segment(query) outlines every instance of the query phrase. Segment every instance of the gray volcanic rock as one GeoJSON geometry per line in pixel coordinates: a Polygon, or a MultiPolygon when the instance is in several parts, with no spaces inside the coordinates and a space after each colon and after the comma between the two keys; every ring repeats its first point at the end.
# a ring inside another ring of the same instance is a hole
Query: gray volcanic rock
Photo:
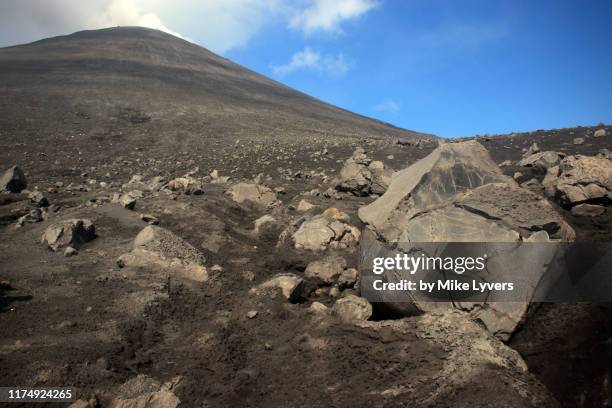
{"type": "Polygon", "coordinates": [[[609,150],[605,148],[601,149],[600,149],[598,153],[595,156],[595,157],[607,159],[612,159],[612,152],[609,150]]]}
{"type": "Polygon", "coordinates": [[[571,213],[576,216],[587,217],[594,217],[598,216],[602,214],[606,211],[605,207],[597,205],[585,204],[579,204],[571,208],[571,213]]]}
{"type": "MultiPolygon", "coordinates": [[[[429,398],[422,401],[422,405],[437,406],[474,406],[469,403],[463,404],[448,400],[449,396],[467,384],[480,382],[485,378],[506,378],[500,386],[495,388],[497,393],[495,404],[502,406],[526,406],[555,407],[559,405],[546,389],[538,382],[519,380],[531,377],[527,365],[518,352],[507,346],[484,331],[482,326],[463,313],[456,311],[446,311],[442,313],[427,314],[419,318],[417,328],[413,333],[418,337],[425,337],[449,351],[444,363],[444,381],[440,382],[429,398]],[[496,371],[500,372],[500,377],[492,373],[496,371]]],[[[409,330],[405,325],[405,319],[382,322],[364,322],[363,325],[389,327],[408,336],[409,330]]]]}
{"type": "Polygon", "coordinates": [[[302,212],[306,212],[316,207],[316,206],[307,201],[303,199],[298,203],[297,210],[297,211],[302,212]]]}
{"type": "Polygon", "coordinates": [[[329,208],[321,214],[315,216],[303,222],[292,236],[294,242],[295,248],[312,250],[316,251],[320,250],[324,250],[329,247],[338,248],[347,248],[356,246],[360,237],[360,231],[355,227],[346,223],[348,216],[335,208],[329,208]]]}
{"type": "Polygon", "coordinates": [[[561,161],[560,165],[551,169],[544,180],[544,184],[548,195],[556,197],[561,204],[572,206],[581,203],[596,201],[612,201],[612,162],[605,158],[585,156],[570,156],[561,161]]]}
{"type": "MultiPolygon", "coordinates": [[[[372,232],[364,233],[361,245],[365,251],[374,246],[372,240],[398,244],[397,248],[405,253],[420,251],[429,256],[443,251],[448,242],[513,242],[518,244],[543,231],[546,239],[569,241],[575,239],[575,232],[545,199],[517,185],[513,179],[503,175],[481,145],[473,141],[442,145],[428,156],[397,174],[394,178],[386,194],[373,203],[359,210],[359,215],[372,232]],[[441,243],[428,245],[426,250],[420,249],[423,243],[441,243]]],[[[532,246],[520,245],[509,247],[488,260],[486,278],[492,281],[512,281],[520,283],[520,298],[515,302],[500,302],[498,297],[491,295],[485,303],[452,301],[449,292],[447,301],[433,302],[425,296],[420,298],[410,294],[383,294],[382,300],[388,303],[393,310],[403,314],[452,308],[464,308],[480,318],[491,332],[506,340],[524,317],[534,292],[555,251],[554,244],[544,250],[532,246]]],[[[385,276],[390,283],[409,278],[396,271],[388,271],[385,276]]],[[[539,234],[537,240],[543,240],[539,234]]]]}
{"type": "Polygon", "coordinates": [[[466,193],[457,199],[454,205],[484,216],[488,219],[499,221],[519,232],[522,237],[527,238],[535,231],[546,231],[551,238],[567,241],[572,241],[575,237],[574,231],[561,216],[555,211],[547,200],[536,194],[512,184],[504,183],[492,183],[477,188],[466,193]]]}
{"type": "Polygon", "coordinates": [[[284,298],[291,302],[296,302],[303,297],[305,293],[304,280],[296,275],[289,273],[283,273],[285,274],[280,274],[268,280],[256,287],[251,289],[251,293],[259,294],[271,290],[279,290],[284,298]]]}
{"type": "Polygon", "coordinates": [[[606,129],[599,129],[594,132],[594,137],[603,137],[607,136],[607,133],[606,129]]]}
{"type": "Polygon", "coordinates": [[[258,205],[265,206],[270,205],[276,201],[276,194],[268,187],[254,183],[238,183],[230,188],[228,192],[234,201],[241,203],[248,201],[258,205]]]}
{"type": "Polygon", "coordinates": [[[77,249],[83,244],[95,238],[95,227],[92,221],[88,219],[70,219],[50,226],[46,229],[42,237],[41,242],[47,244],[48,247],[54,251],[70,247],[77,249]]]}
{"type": "Polygon", "coordinates": [[[180,276],[193,281],[204,282],[208,280],[208,272],[205,266],[205,257],[193,246],[170,231],[154,225],[149,225],[139,232],[133,243],[133,250],[120,256],[116,263],[121,267],[131,267],[152,270],[158,272],[170,271],[173,275],[180,276]]]}
{"type": "Polygon", "coordinates": [[[13,166],[4,172],[0,180],[0,191],[8,191],[14,193],[19,193],[27,187],[27,181],[25,176],[22,170],[19,166],[13,166]]]}
{"type": "Polygon", "coordinates": [[[385,167],[383,162],[377,161],[373,161],[368,158],[363,148],[357,148],[341,169],[340,178],[336,186],[336,190],[350,193],[357,196],[367,196],[371,194],[383,194],[386,190],[391,180],[391,171],[385,167]]]}
{"type": "Polygon", "coordinates": [[[520,240],[520,235],[516,232],[491,220],[461,208],[449,206],[424,213],[416,216],[407,223],[404,230],[399,238],[399,242],[512,242],[520,240]]]}
{"type": "Polygon", "coordinates": [[[413,217],[419,213],[441,207],[454,198],[457,194],[482,185],[495,182],[505,182],[516,185],[513,180],[503,175],[498,167],[490,158],[484,147],[474,140],[466,142],[443,144],[427,156],[407,168],[396,173],[386,193],[373,203],[359,209],[359,218],[387,241],[397,240],[413,217]]]}
{"type": "Polygon", "coordinates": [[[21,227],[28,223],[35,223],[43,221],[46,217],[46,213],[44,209],[38,208],[34,208],[26,214],[22,216],[17,220],[16,227],[21,227]]]}
{"type": "Polygon", "coordinates": [[[359,217],[386,242],[398,240],[414,242],[457,241],[468,241],[505,242],[528,238],[533,231],[546,230],[553,239],[572,240],[575,234],[571,228],[546,200],[531,192],[518,186],[514,180],[502,174],[481,145],[473,141],[443,145],[423,159],[397,174],[389,188],[387,193],[370,205],[360,208],[359,217]]]}
{"type": "Polygon", "coordinates": [[[523,155],[523,157],[527,157],[537,153],[540,152],[540,149],[538,145],[534,142],[525,152],[523,155]]]}
{"type": "Polygon", "coordinates": [[[331,256],[318,260],[309,263],[303,275],[307,278],[313,279],[326,285],[330,285],[337,281],[344,271],[347,264],[346,260],[340,256],[331,256]]]}
{"type": "Polygon", "coordinates": [[[110,402],[108,406],[111,408],[136,408],[140,407],[163,408],[175,408],[179,406],[180,400],[172,391],[175,382],[170,382],[162,384],[155,380],[142,374],[136,377],[131,379],[119,387],[117,394],[110,402]]]}
{"type": "Polygon", "coordinates": [[[530,167],[538,167],[546,169],[556,166],[565,156],[564,154],[552,151],[546,151],[542,152],[539,152],[525,157],[519,162],[519,166],[530,167]]]}
{"type": "Polygon", "coordinates": [[[49,202],[47,198],[39,191],[35,191],[31,192],[28,196],[29,200],[30,199],[31,203],[38,207],[47,207],[49,206],[49,202]]]}
{"type": "Polygon", "coordinates": [[[133,245],[133,249],[144,249],[149,251],[156,252],[167,258],[177,258],[185,261],[196,262],[201,264],[205,264],[205,259],[201,252],[184,240],[170,231],[161,227],[150,225],[141,230],[134,240],[133,245]]]}
{"type": "Polygon", "coordinates": [[[180,192],[184,194],[191,195],[198,195],[203,194],[202,183],[197,179],[188,175],[185,176],[181,177],[170,180],[167,184],[163,186],[163,189],[166,189],[170,191],[180,192]]]}
{"type": "Polygon", "coordinates": [[[137,202],[136,198],[129,193],[122,194],[116,193],[115,193],[111,201],[118,204],[127,209],[133,210],[135,207],[137,202]]]}
{"type": "Polygon", "coordinates": [[[372,306],[366,299],[353,295],[348,295],[336,301],[331,311],[342,320],[349,323],[359,321],[364,321],[370,318],[372,314],[372,306]]]}

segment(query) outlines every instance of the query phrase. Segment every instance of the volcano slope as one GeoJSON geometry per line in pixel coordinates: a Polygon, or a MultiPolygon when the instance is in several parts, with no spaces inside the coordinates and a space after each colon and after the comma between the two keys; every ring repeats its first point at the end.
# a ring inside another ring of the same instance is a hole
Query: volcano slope
{"type": "MultiPolygon", "coordinates": [[[[76,386],[79,400],[96,400],[104,406],[133,406],[144,401],[164,401],[164,406],[258,406],[558,406],[598,406],[609,400],[610,310],[604,305],[541,307],[506,346],[459,310],[397,319],[362,302],[353,269],[357,267],[359,230],[363,227],[356,210],[374,201],[390,169],[400,170],[426,156],[438,143],[432,136],[395,128],[330,106],[238,66],[199,47],[160,32],[137,28],[119,28],[79,33],[0,50],[0,162],[3,170],[19,164],[28,180],[27,191],[0,194],[0,328],[0,386],[76,386]],[[91,220],[95,227],[95,239],[73,225],[67,220],[91,220]],[[323,226],[323,239],[303,225],[323,226]],[[340,174],[354,177],[337,189],[340,174]]],[[[518,171],[543,181],[543,175],[516,164],[534,141],[541,149],[592,156],[610,145],[610,136],[594,137],[603,126],[480,138],[497,164],[510,160],[502,170],[511,177],[518,171]]],[[[591,218],[573,216],[570,208],[557,207],[583,240],[610,240],[610,210],[591,218]]]]}

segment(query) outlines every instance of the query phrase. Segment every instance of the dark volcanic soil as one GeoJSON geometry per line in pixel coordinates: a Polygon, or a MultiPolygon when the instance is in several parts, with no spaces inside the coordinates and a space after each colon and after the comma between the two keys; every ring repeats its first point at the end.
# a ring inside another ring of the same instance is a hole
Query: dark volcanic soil
{"type": "MultiPolygon", "coordinates": [[[[254,236],[252,223],[267,211],[249,204],[237,204],[224,192],[230,184],[204,184],[203,195],[146,194],[131,211],[110,203],[94,206],[92,200],[120,191],[133,175],[175,177],[193,170],[201,177],[215,169],[234,180],[251,180],[261,174],[262,184],[281,189],[278,216],[285,226],[300,216],[295,207],[302,198],[317,206],[313,214],[333,206],[349,214],[351,224],[361,228],[356,210],[375,198],[344,195],[339,200],[318,194],[326,190],[356,146],[364,147],[370,156],[398,171],[428,154],[436,145],[429,136],[394,128],[321,103],[177,39],[147,30],[126,29],[91,32],[0,50],[0,170],[18,163],[26,172],[29,190],[40,189],[55,207],[45,221],[14,228],[15,219],[31,206],[24,195],[0,200],[0,279],[11,283],[0,288],[0,386],[76,386],[82,399],[98,396],[103,402],[111,398],[116,387],[141,373],[163,381],[183,377],[175,392],[186,407],[270,406],[535,406],[537,399],[529,395],[518,401],[512,390],[515,383],[539,385],[537,379],[566,407],[583,407],[612,405],[612,391],[609,381],[612,354],[610,305],[542,305],[509,343],[524,357],[531,373],[513,377],[491,364],[480,378],[471,378],[450,395],[443,386],[451,377],[447,364],[454,349],[431,340],[421,317],[402,319],[403,333],[377,326],[360,327],[314,316],[309,307],[314,299],[331,306],[333,299],[326,295],[293,304],[274,296],[253,296],[250,289],[281,272],[301,274],[316,254],[277,245],[276,236],[254,236]],[[117,267],[116,258],[131,249],[133,239],[146,224],[138,215],[151,213],[166,227],[203,252],[210,275],[209,282],[195,283],[143,270],[117,267]],[[39,238],[51,223],[70,218],[90,218],[95,222],[97,237],[70,258],[46,249],[39,238]],[[397,139],[425,142],[397,144],[397,139]],[[251,309],[258,312],[255,318],[246,317],[251,309]],[[393,383],[385,395],[378,392],[393,383]],[[224,270],[211,270],[216,263],[224,270]]],[[[586,127],[479,138],[497,163],[520,160],[523,150],[536,141],[542,150],[591,155],[603,148],[612,149],[611,136],[593,138],[594,127],[586,127]],[[583,145],[572,144],[575,137],[585,138],[583,145]]],[[[557,207],[585,242],[612,240],[612,210],[590,219],[573,217],[567,209],[557,207]]],[[[357,266],[357,250],[341,252],[351,266],[357,266]]],[[[519,168],[506,166],[503,171],[511,177],[519,168]]]]}

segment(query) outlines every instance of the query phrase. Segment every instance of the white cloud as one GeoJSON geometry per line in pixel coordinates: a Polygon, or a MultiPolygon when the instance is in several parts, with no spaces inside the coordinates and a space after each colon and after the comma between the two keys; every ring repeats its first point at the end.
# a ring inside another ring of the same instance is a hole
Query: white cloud
{"type": "Polygon", "coordinates": [[[153,0],[90,0],[86,1],[78,0],[8,0],[2,4],[2,9],[0,13],[0,25],[2,29],[0,36],[0,46],[17,44],[52,36],[67,34],[80,30],[104,28],[120,25],[125,26],[141,26],[161,30],[182,37],[179,33],[171,29],[163,23],[155,6],[160,2],[153,0]]]}
{"type": "Polygon", "coordinates": [[[374,106],[374,110],[378,112],[385,112],[394,113],[399,111],[400,107],[398,103],[393,99],[389,98],[390,99],[387,99],[381,103],[374,106]]]}
{"type": "Polygon", "coordinates": [[[294,53],[290,61],[286,64],[271,67],[275,75],[283,76],[292,72],[300,70],[306,70],[324,73],[331,75],[340,75],[348,71],[349,67],[342,53],[335,55],[328,54],[324,55],[317,51],[313,50],[307,46],[304,50],[294,53]]]}
{"type": "MultiPolygon", "coordinates": [[[[118,26],[140,26],[160,30],[181,38],[185,38],[179,33],[170,29],[163,24],[159,16],[154,12],[147,12],[143,10],[136,0],[111,0],[106,7],[103,13],[92,17],[86,24],[92,28],[96,28],[118,26]]],[[[143,2],[142,6],[147,6],[147,2],[143,2]]]]}
{"type": "Polygon", "coordinates": [[[142,26],[161,30],[185,38],[189,38],[201,45],[219,53],[245,45],[267,25],[288,23],[289,27],[301,31],[307,35],[317,31],[336,33],[341,31],[341,23],[355,19],[375,7],[374,0],[301,0],[297,2],[293,0],[77,0],[0,0],[0,46],[12,45],[86,29],[95,29],[116,26],[142,26]]]}
{"type": "Polygon", "coordinates": [[[168,25],[192,37],[201,45],[219,53],[223,53],[231,49],[244,46],[265,26],[278,20],[283,21],[287,8],[283,0],[175,0],[159,2],[158,13],[168,20],[168,25]]]}
{"type": "Polygon", "coordinates": [[[296,11],[294,15],[290,18],[289,26],[294,29],[298,29],[309,35],[317,31],[322,31],[330,33],[336,33],[341,32],[341,23],[347,20],[355,20],[378,5],[374,0],[311,0],[309,6],[304,9],[296,11]]]}
{"type": "Polygon", "coordinates": [[[141,26],[157,29],[185,38],[191,38],[198,43],[216,52],[222,53],[230,49],[245,45],[264,25],[277,20],[283,21],[289,16],[290,10],[283,0],[176,0],[170,1],[154,0],[2,0],[0,7],[0,46],[19,44],[52,36],[68,34],[78,30],[105,28],[119,25],[124,26],[141,26]]]}

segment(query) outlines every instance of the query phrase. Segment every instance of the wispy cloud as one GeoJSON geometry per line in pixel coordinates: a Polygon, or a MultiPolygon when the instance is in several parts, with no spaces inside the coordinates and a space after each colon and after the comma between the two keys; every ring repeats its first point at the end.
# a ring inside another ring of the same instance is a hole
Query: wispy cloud
{"type": "Polygon", "coordinates": [[[319,52],[314,50],[309,47],[306,47],[301,51],[294,53],[289,62],[285,64],[272,67],[272,71],[279,76],[283,76],[295,71],[301,70],[305,70],[318,72],[336,76],[343,74],[348,71],[350,65],[346,62],[342,53],[334,55],[330,54],[323,55],[319,52]]]}
{"type": "Polygon", "coordinates": [[[400,105],[393,99],[389,98],[373,107],[374,111],[379,112],[383,112],[394,113],[399,111],[400,109],[400,105]]]}
{"type": "Polygon", "coordinates": [[[376,7],[378,3],[373,0],[311,0],[309,5],[305,9],[296,11],[290,19],[289,24],[290,28],[301,30],[304,34],[309,35],[315,32],[320,31],[331,33],[336,33],[341,32],[341,24],[345,21],[354,20],[376,7]]]}

